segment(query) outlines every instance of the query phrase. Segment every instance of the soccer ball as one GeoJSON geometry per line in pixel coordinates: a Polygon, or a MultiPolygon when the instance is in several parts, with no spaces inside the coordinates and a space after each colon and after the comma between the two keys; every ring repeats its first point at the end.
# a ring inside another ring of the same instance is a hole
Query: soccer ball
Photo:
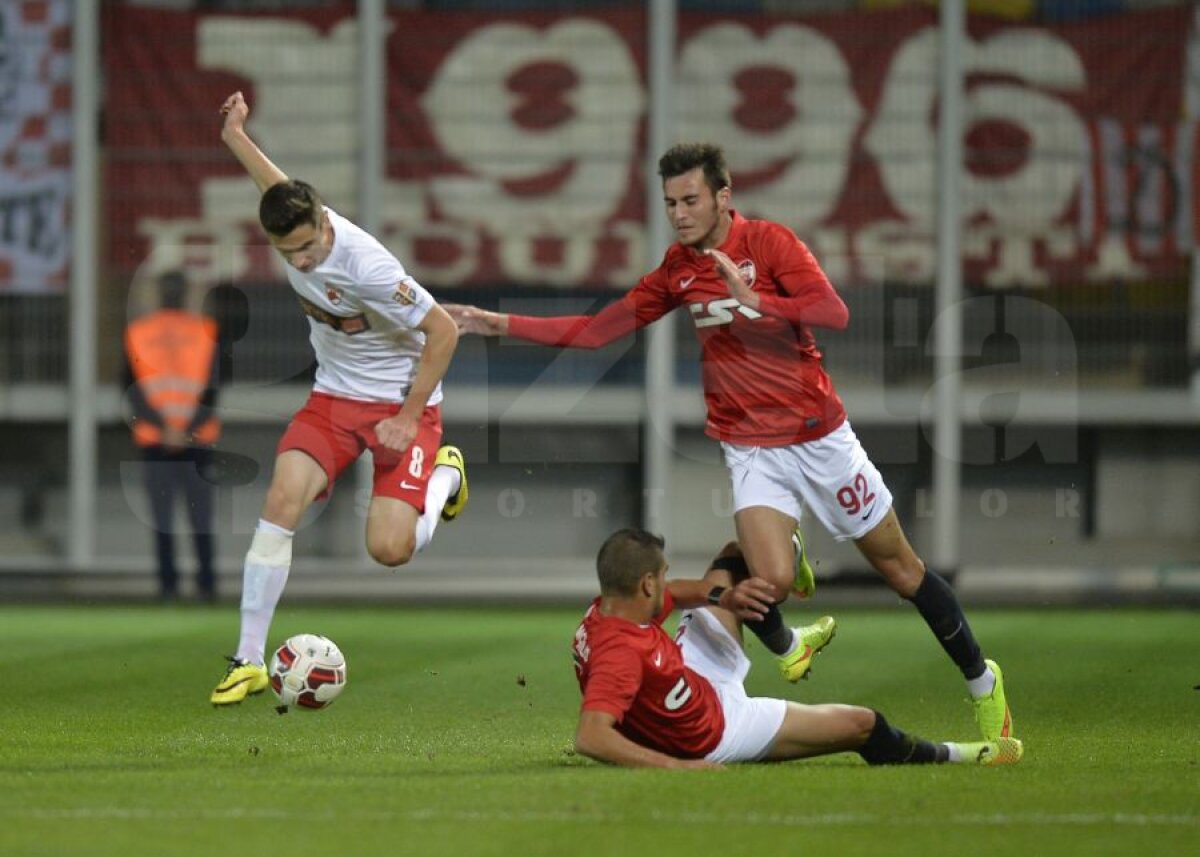
{"type": "Polygon", "coordinates": [[[346,665],[344,656],[336,644],[325,637],[313,634],[299,634],[289,638],[275,651],[270,664],[270,685],[285,709],[294,706],[310,709],[320,709],[329,705],[341,694],[346,682],[346,665]]]}

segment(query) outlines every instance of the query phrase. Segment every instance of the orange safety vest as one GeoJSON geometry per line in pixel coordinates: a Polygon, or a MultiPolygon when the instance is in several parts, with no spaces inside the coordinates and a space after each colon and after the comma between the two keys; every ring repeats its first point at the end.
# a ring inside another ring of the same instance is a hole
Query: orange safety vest
{"type": "MultiPolygon", "coordinates": [[[[210,380],[217,337],[217,327],[214,320],[181,310],[164,309],[153,312],[133,322],[126,328],[125,345],[133,376],[150,406],[160,414],[168,425],[183,431],[190,425],[210,380]]],[[[132,428],[134,441],[142,448],[162,443],[162,433],[158,426],[135,417],[132,428]]],[[[214,445],[220,434],[220,423],[215,415],[197,427],[193,434],[195,441],[204,445],[214,445]]]]}

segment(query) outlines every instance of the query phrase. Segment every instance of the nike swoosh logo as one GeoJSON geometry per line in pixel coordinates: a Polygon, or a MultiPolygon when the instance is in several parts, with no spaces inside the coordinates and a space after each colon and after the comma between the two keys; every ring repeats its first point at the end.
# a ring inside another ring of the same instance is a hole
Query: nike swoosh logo
{"type": "Polygon", "coordinates": [[[406,481],[401,481],[400,485],[401,488],[407,490],[415,490],[419,488],[419,485],[407,483],[406,481]]]}
{"type": "Polygon", "coordinates": [[[662,656],[661,652],[657,652],[655,656],[654,662],[656,667],[661,667],[662,660],[662,656]]]}
{"type": "Polygon", "coordinates": [[[964,624],[960,622],[953,632],[950,635],[940,638],[944,641],[948,641],[952,639],[956,636],[961,632],[964,624]]]}
{"type": "Polygon", "coordinates": [[[696,278],[696,276],[692,276],[684,279],[680,281],[680,289],[683,290],[689,287],[696,278]]]}

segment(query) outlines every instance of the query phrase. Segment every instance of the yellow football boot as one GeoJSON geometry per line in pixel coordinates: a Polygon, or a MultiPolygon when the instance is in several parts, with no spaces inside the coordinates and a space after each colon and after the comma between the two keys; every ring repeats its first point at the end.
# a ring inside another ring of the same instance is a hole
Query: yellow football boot
{"type": "Polygon", "coordinates": [[[469,493],[464,457],[458,447],[446,445],[439,448],[435,460],[435,467],[439,465],[446,465],[452,467],[460,473],[460,485],[457,491],[448,498],[441,513],[442,521],[453,521],[467,505],[469,493]]]}
{"type": "Polygon", "coordinates": [[[996,741],[1002,738],[1009,738],[1012,734],[1012,716],[1006,701],[1002,674],[998,664],[991,660],[985,660],[985,664],[990,668],[995,677],[995,683],[989,695],[972,700],[975,712],[975,718],[981,734],[985,741],[996,741]]]}
{"type": "Polygon", "coordinates": [[[792,590],[800,598],[805,599],[811,597],[815,590],[815,581],[814,570],[807,557],[801,529],[797,526],[792,535],[792,541],[795,553],[795,569],[792,590]]]}
{"type": "Polygon", "coordinates": [[[811,625],[793,628],[798,643],[790,654],[776,657],[781,672],[788,681],[794,683],[807,678],[811,669],[813,658],[827,646],[836,633],[836,620],[831,616],[824,616],[811,625]]]}
{"type": "Polygon", "coordinates": [[[230,657],[227,671],[210,696],[210,702],[214,705],[238,704],[248,696],[261,693],[269,686],[269,677],[265,666],[252,664],[230,657]]]}
{"type": "Polygon", "coordinates": [[[971,743],[957,743],[956,746],[961,754],[962,762],[986,766],[993,766],[1015,764],[1021,760],[1024,752],[1023,744],[1020,740],[1009,737],[1004,737],[994,741],[971,743]]]}

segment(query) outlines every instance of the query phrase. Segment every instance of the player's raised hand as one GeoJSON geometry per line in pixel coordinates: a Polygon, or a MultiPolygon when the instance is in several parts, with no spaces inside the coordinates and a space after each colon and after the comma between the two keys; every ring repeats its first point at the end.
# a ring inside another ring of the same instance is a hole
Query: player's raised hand
{"type": "Polygon", "coordinates": [[[224,117],[224,131],[233,131],[242,129],[249,114],[249,107],[241,91],[236,91],[227,98],[220,108],[220,112],[224,117]]]}
{"type": "Polygon", "coordinates": [[[266,156],[250,137],[244,127],[250,111],[249,107],[241,91],[236,91],[225,100],[220,109],[220,113],[224,116],[224,124],[221,133],[221,139],[234,154],[256,184],[260,192],[264,192],[273,185],[288,181],[288,176],[266,156]]]}
{"type": "Polygon", "coordinates": [[[729,288],[730,296],[736,299],[739,303],[752,309],[757,309],[759,305],[759,297],[744,280],[737,266],[728,255],[718,249],[709,249],[704,251],[706,255],[713,259],[716,269],[729,288]]]}
{"type": "Polygon", "coordinates": [[[484,310],[470,305],[442,304],[442,308],[448,313],[455,322],[460,333],[465,333],[486,336],[502,336],[508,334],[508,315],[484,310]]]}

